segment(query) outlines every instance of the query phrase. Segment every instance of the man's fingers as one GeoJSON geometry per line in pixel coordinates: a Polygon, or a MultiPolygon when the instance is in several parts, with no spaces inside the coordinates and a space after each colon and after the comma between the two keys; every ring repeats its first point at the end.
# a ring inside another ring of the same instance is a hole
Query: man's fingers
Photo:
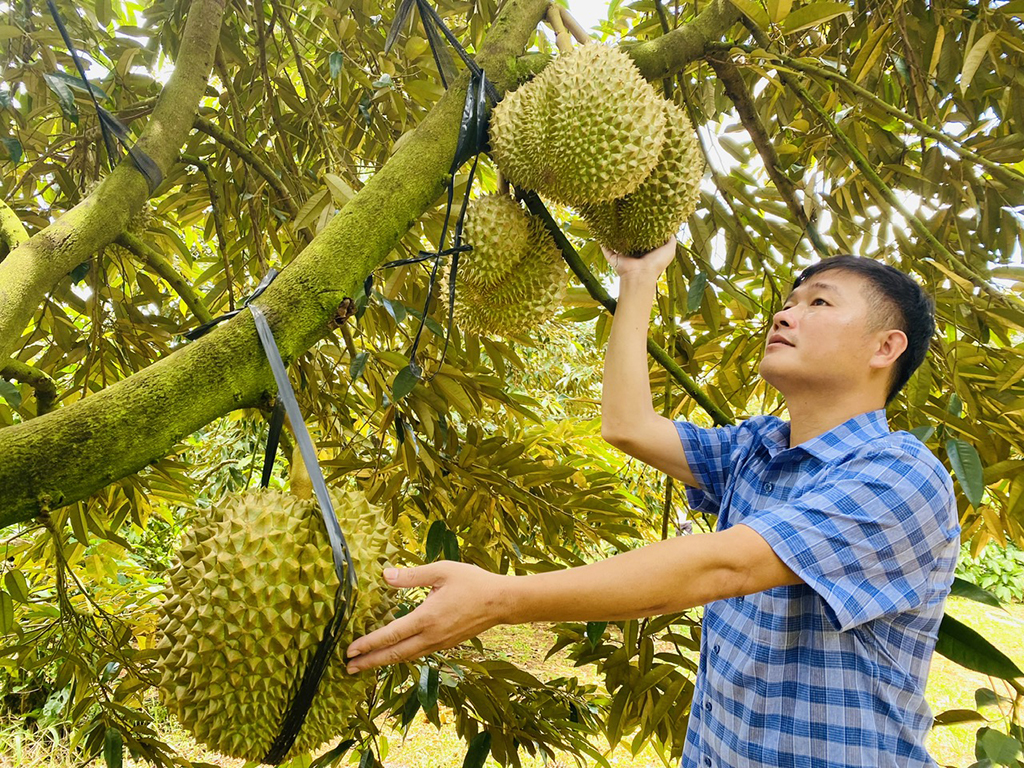
{"type": "Polygon", "coordinates": [[[350,674],[354,674],[370,668],[395,664],[402,661],[414,659],[424,655],[433,649],[420,633],[394,644],[359,656],[348,663],[346,671],[350,674]]]}
{"type": "Polygon", "coordinates": [[[425,586],[436,586],[442,575],[444,563],[434,563],[411,568],[389,568],[384,570],[384,578],[390,586],[397,588],[405,588],[425,586]]]}
{"type": "Polygon", "coordinates": [[[413,611],[408,614],[352,642],[346,650],[346,654],[349,659],[365,654],[369,654],[379,649],[396,645],[407,639],[419,633],[417,611],[413,611]]]}

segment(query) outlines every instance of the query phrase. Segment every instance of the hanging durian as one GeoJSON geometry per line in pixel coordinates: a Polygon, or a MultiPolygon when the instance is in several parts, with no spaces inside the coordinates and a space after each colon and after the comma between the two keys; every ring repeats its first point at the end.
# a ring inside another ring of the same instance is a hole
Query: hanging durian
{"type": "Polygon", "coordinates": [[[515,268],[500,282],[491,286],[481,286],[459,280],[456,295],[454,319],[463,330],[484,335],[496,334],[506,336],[524,332],[554,316],[560,308],[566,289],[566,270],[560,251],[541,219],[531,216],[527,219],[529,231],[526,254],[515,268]]]}
{"type": "Polygon", "coordinates": [[[482,287],[494,285],[507,276],[521,261],[528,252],[530,233],[528,216],[516,201],[507,194],[488,194],[472,200],[467,207],[463,235],[463,241],[472,246],[472,250],[462,254],[459,263],[459,278],[467,283],[482,287]]]}
{"type": "Polygon", "coordinates": [[[667,115],[666,139],[657,165],[636,191],[612,202],[579,206],[578,210],[599,242],[614,251],[625,254],[641,255],[659,246],[675,235],[695,208],[699,199],[701,179],[703,175],[703,161],[696,134],[684,110],[670,102],[663,102],[667,115]]]}
{"type": "Polygon", "coordinates": [[[533,80],[505,98],[492,112],[490,140],[496,162],[514,184],[570,206],[606,202],[634,191],[650,173],[658,159],[664,139],[665,118],[664,102],[624,52],[612,47],[592,43],[562,54],[533,80]]]}
{"type": "MultiPolygon", "coordinates": [[[[321,512],[301,478],[293,481],[293,490],[306,497],[270,490],[242,493],[201,515],[189,532],[170,575],[159,622],[158,663],[160,700],[197,739],[219,753],[260,762],[278,734],[288,705],[334,611],[338,581],[321,512]]],[[[344,732],[350,732],[376,677],[371,673],[350,676],[344,669],[344,652],[349,642],[390,620],[388,590],[379,578],[390,551],[390,528],[360,492],[331,492],[337,517],[348,543],[359,582],[349,618],[322,679],[303,726],[286,759],[312,749],[344,732]]],[[[292,461],[293,472],[303,462],[292,461]]]]}

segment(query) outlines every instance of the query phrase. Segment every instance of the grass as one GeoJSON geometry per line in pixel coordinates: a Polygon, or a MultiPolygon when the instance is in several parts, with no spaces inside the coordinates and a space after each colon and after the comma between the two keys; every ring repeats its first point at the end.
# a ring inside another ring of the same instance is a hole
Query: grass
{"type": "MultiPolygon", "coordinates": [[[[381,744],[386,768],[442,768],[462,766],[466,747],[451,728],[437,729],[420,713],[405,735],[381,723],[383,737],[381,744]]],[[[574,668],[563,652],[545,661],[544,656],[551,639],[542,626],[498,627],[483,635],[484,642],[499,657],[513,661],[544,680],[563,675],[575,675],[585,682],[600,682],[591,667],[574,668]]],[[[1024,668],[1024,604],[1009,605],[1006,611],[951,597],[946,607],[949,613],[977,630],[1024,668]]],[[[80,764],[69,755],[55,734],[34,734],[12,724],[0,726],[0,768],[77,768],[80,764]]],[[[933,659],[926,695],[935,715],[950,709],[975,709],[975,691],[985,687],[1005,694],[1006,685],[966,670],[938,655],[933,659]]],[[[928,749],[939,765],[965,768],[974,762],[974,735],[983,722],[936,727],[929,736],[928,749]]],[[[182,756],[226,768],[242,768],[244,761],[231,759],[209,752],[196,743],[173,720],[162,720],[161,734],[182,756]]],[[[634,757],[624,744],[607,755],[610,765],[638,768],[661,768],[665,765],[650,747],[634,757]]],[[[559,755],[548,761],[523,755],[523,768],[568,768],[576,765],[569,755],[559,755]]],[[[997,720],[1001,715],[998,708],[990,706],[980,710],[988,719],[997,720]]],[[[125,768],[144,768],[144,764],[125,758],[125,768]]],[[[442,725],[451,720],[450,713],[440,711],[442,725]]],[[[488,759],[487,768],[498,768],[496,763],[488,759]]],[[[597,742],[600,749],[607,749],[607,742],[597,742]]]]}

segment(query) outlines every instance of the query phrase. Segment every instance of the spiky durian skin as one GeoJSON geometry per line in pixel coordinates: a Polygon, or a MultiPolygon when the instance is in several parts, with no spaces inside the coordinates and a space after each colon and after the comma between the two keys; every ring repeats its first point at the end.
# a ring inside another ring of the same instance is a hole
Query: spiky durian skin
{"type": "Polygon", "coordinates": [[[646,178],[658,160],[664,138],[665,114],[660,96],[640,74],[628,55],[615,48],[592,43],[560,56],[532,81],[513,93],[495,108],[491,122],[491,144],[497,164],[513,183],[567,205],[606,202],[634,191],[646,178]]]}
{"type": "Polygon", "coordinates": [[[457,286],[454,319],[463,330],[483,335],[496,335],[508,336],[523,332],[553,317],[559,309],[566,293],[566,273],[559,249],[540,218],[530,216],[529,221],[529,246],[527,254],[513,271],[499,284],[492,286],[480,286],[464,283],[457,286]]]}
{"type": "Polygon", "coordinates": [[[507,195],[501,193],[484,195],[471,201],[467,207],[463,236],[463,241],[473,246],[472,250],[462,254],[459,264],[459,274],[466,282],[479,286],[495,285],[517,266],[528,250],[530,233],[528,216],[516,201],[507,195]]]}
{"type": "MultiPolygon", "coordinates": [[[[260,762],[277,736],[286,709],[332,615],[338,582],[326,533],[317,504],[275,491],[261,491],[230,498],[210,512],[191,529],[170,576],[158,628],[158,689],[161,701],[199,741],[224,754],[260,762]]],[[[390,531],[374,508],[359,493],[332,495],[341,528],[346,534],[359,584],[351,614],[300,732],[286,759],[312,749],[347,729],[375,680],[373,674],[349,675],[344,671],[344,650],[350,641],[386,621],[390,608],[385,587],[379,581],[382,565],[388,556],[390,531]]]]}
{"type": "Polygon", "coordinates": [[[683,109],[669,102],[664,102],[667,115],[666,139],[658,163],[649,176],[635,192],[608,203],[580,206],[578,210],[599,242],[614,251],[625,254],[640,255],[660,246],[677,233],[684,222],[694,210],[699,199],[701,178],[703,174],[703,160],[695,132],[683,109]]]}

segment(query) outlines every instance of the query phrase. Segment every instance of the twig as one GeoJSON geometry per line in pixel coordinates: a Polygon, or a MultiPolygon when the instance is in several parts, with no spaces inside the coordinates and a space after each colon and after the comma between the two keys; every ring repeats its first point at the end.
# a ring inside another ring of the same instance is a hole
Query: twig
{"type": "Polygon", "coordinates": [[[577,41],[582,45],[592,44],[593,41],[591,37],[575,18],[571,14],[567,8],[560,6],[553,6],[558,8],[561,20],[565,27],[577,41]]]}
{"type": "Polygon", "coordinates": [[[11,359],[6,362],[0,371],[0,378],[19,381],[30,386],[34,390],[37,403],[37,416],[41,416],[52,410],[57,397],[57,389],[55,380],[46,373],[23,362],[11,359]]]}
{"type": "Polygon", "coordinates": [[[226,285],[228,293],[229,310],[234,312],[235,306],[233,269],[227,251],[227,242],[219,195],[217,191],[215,181],[210,171],[208,163],[194,156],[182,154],[182,159],[186,162],[195,166],[202,172],[206,180],[218,243],[218,249],[224,265],[226,285]]]}
{"type": "Polygon", "coordinates": [[[204,324],[214,318],[199,296],[192,287],[170,263],[159,253],[132,234],[122,233],[115,242],[133,254],[141,261],[151,267],[161,278],[165,280],[191,310],[197,319],[204,324]]]}
{"type": "Polygon", "coordinates": [[[563,22],[562,15],[557,5],[553,4],[548,6],[545,19],[555,33],[556,41],[556,45],[560,53],[568,53],[573,50],[572,37],[568,32],[563,22]]]}

